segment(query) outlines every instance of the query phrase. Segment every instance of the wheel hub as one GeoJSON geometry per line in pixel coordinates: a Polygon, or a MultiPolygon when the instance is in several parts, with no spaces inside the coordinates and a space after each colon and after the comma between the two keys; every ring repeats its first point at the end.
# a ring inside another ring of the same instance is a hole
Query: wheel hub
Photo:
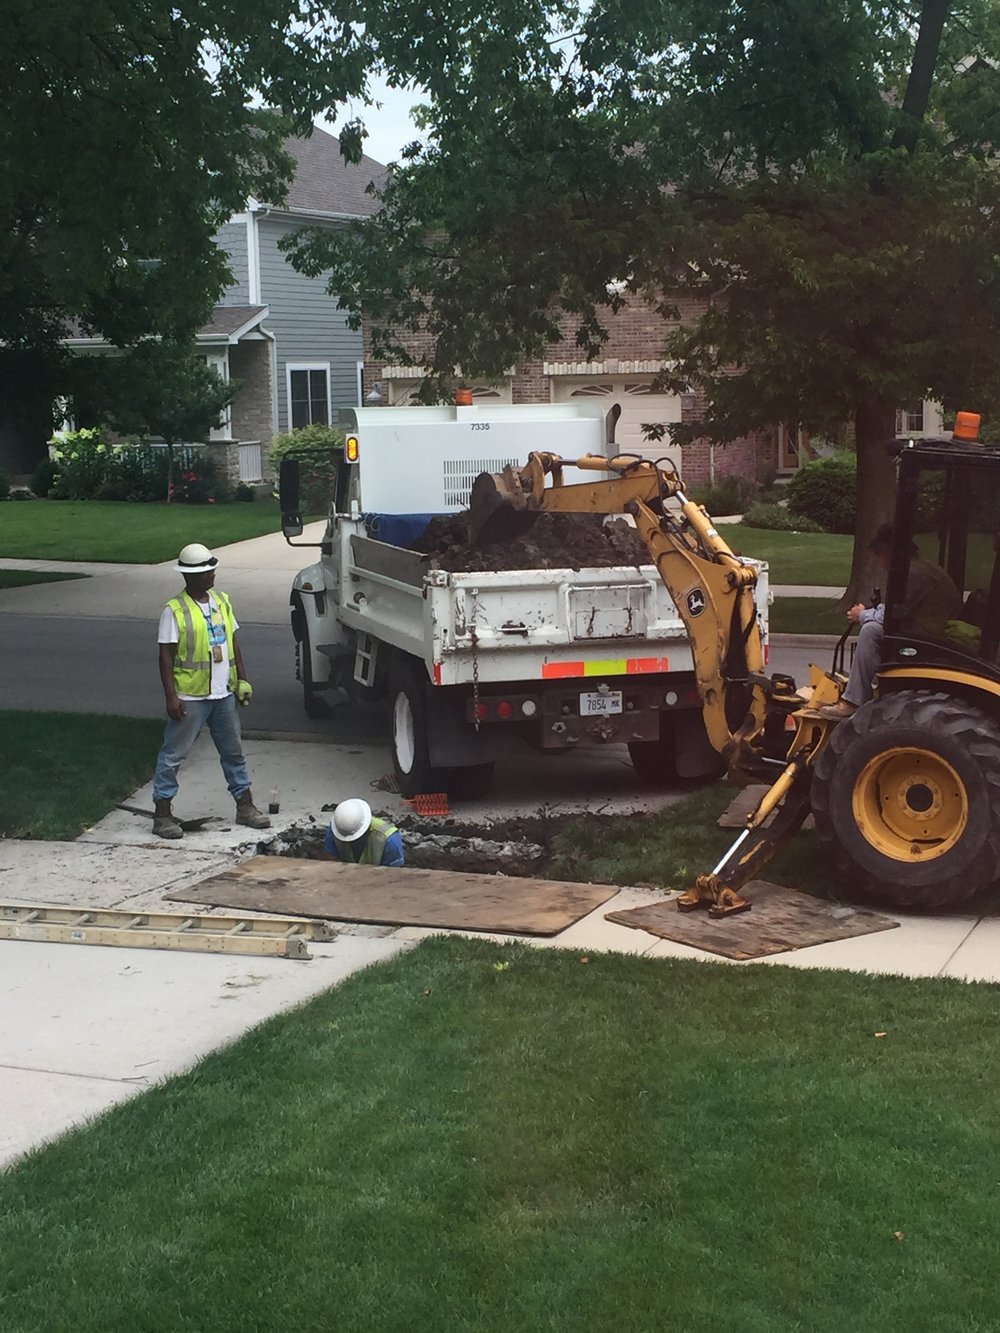
{"type": "Polygon", "coordinates": [[[965,784],[953,766],[938,753],[918,747],[900,747],[891,749],[873,757],[859,774],[852,800],[854,817],[859,829],[868,842],[885,855],[899,861],[922,862],[942,856],[952,848],[962,836],[968,820],[969,802],[965,784]]]}
{"type": "Polygon", "coordinates": [[[410,701],[404,691],[400,691],[396,696],[393,709],[393,737],[396,759],[403,773],[410,773],[413,768],[416,754],[415,729],[410,701]]]}

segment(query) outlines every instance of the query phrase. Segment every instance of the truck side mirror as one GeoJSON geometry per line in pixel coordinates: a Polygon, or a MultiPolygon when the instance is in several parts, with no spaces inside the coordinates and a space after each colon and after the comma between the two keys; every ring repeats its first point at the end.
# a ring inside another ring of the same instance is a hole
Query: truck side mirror
{"type": "Polygon", "coordinates": [[[303,533],[303,524],[300,508],[300,465],[297,459],[286,458],[281,461],[279,471],[279,502],[281,513],[282,532],[286,539],[299,536],[303,533]]]}

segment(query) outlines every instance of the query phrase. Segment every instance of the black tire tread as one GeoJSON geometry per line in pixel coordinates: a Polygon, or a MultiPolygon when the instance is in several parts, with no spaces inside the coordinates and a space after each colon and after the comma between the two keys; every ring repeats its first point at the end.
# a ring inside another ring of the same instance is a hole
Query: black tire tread
{"type": "Polygon", "coordinates": [[[852,884],[870,896],[898,907],[939,908],[959,903],[1000,879],[1000,728],[995,719],[974,704],[944,693],[921,691],[900,691],[863,706],[849,719],[837,724],[813,772],[810,799],[820,841],[830,852],[838,870],[850,876],[852,884]],[[853,746],[875,729],[882,731],[894,726],[921,729],[930,743],[935,736],[948,738],[976,758],[990,792],[991,816],[983,845],[971,873],[968,868],[956,875],[926,885],[880,881],[852,858],[836,834],[830,808],[831,786],[834,774],[853,746]]]}

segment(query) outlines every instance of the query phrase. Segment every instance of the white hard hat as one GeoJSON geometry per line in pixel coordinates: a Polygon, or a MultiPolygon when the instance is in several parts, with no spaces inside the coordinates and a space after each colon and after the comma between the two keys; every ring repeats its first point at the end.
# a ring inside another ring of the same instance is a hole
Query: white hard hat
{"type": "Polygon", "coordinates": [[[362,799],[355,798],[344,801],[337,805],[330,823],[330,828],[335,838],[345,842],[352,842],[361,838],[368,830],[372,821],[372,811],[370,805],[362,799]]]}
{"type": "Polygon", "coordinates": [[[208,547],[200,543],[189,543],[180,552],[177,563],[174,568],[175,572],[186,574],[193,574],[209,572],[217,567],[218,561],[208,547]]]}

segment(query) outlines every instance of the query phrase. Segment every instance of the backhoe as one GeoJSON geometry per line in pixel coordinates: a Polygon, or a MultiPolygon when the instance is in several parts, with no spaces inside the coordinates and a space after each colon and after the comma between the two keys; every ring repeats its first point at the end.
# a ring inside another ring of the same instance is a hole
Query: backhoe
{"type": "Polygon", "coordinates": [[[477,477],[471,496],[471,538],[512,534],[541,512],[630,513],[690,636],[707,734],[737,783],[767,783],[769,787],[725,857],[677,900],[681,911],[705,907],[716,917],[747,910],[752,904],[739,892],[813,814],[820,837],[853,887],[898,907],[949,907],[1000,879],[1000,446],[977,443],[978,417],[961,413],[955,437],[892,443],[900,472],[885,604],[883,649],[873,699],[842,720],[829,719],[820,711],[839,702],[847,681],[842,655],[829,672],[813,665],[809,683],[800,689],[787,674],[767,674],[754,597],[756,569],[731,550],[704,509],[688,498],[673,465],[626,455],[569,459],[533,453],[525,467],[477,477]],[[967,596],[957,634],[940,641],[914,636],[904,611],[910,560],[920,540],[967,596]],[[605,475],[567,484],[568,468],[605,475]]]}

